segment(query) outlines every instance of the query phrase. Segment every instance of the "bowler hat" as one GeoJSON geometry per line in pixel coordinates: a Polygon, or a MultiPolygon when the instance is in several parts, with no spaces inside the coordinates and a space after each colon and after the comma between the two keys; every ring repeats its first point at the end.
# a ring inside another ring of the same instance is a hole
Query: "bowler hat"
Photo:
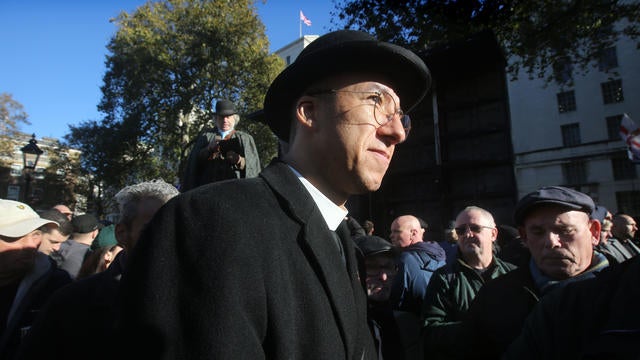
{"type": "Polygon", "coordinates": [[[594,211],[595,205],[591,197],[583,193],[573,189],[559,186],[549,186],[543,187],[524,196],[516,205],[514,213],[514,220],[517,225],[523,225],[526,217],[531,210],[543,204],[552,204],[564,206],[572,210],[576,210],[585,212],[590,215],[594,211]]]}
{"type": "Polygon", "coordinates": [[[220,100],[216,102],[215,113],[215,115],[223,116],[227,116],[236,114],[237,112],[234,105],[231,101],[227,100],[220,100]]]}
{"type": "Polygon", "coordinates": [[[431,75],[425,63],[413,52],[397,45],[379,41],[365,32],[350,30],[340,30],[323,35],[315,40],[302,51],[293,63],[284,69],[271,84],[265,97],[264,106],[265,121],[278,138],[288,143],[291,123],[291,116],[295,102],[309,87],[318,81],[332,76],[345,74],[368,75],[371,81],[379,82],[392,88],[399,96],[403,110],[407,113],[418,104],[426,94],[431,84],[431,75]]]}

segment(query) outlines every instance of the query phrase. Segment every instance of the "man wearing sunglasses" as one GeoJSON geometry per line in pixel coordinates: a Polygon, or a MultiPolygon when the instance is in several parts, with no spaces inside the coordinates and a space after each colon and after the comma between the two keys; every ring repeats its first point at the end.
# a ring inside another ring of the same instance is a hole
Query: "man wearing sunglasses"
{"type": "Polygon", "coordinates": [[[515,266],[505,262],[494,256],[493,251],[493,244],[496,240],[498,232],[493,216],[488,210],[475,206],[469,206],[460,212],[456,218],[454,230],[458,236],[458,256],[455,262],[447,264],[435,272],[428,286],[426,298],[423,307],[422,319],[424,320],[425,352],[430,359],[456,359],[467,343],[462,336],[462,321],[472,301],[482,286],[488,281],[513,270],[515,266]]]}
{"type": "Polygon", "coordinates": [[[479,293],[470,309],[465,327],[472,342],[466,347],[470,353],[479,358],[499,358],[508,346],[519,334],[527,316],[542,297],[571,283],[597,277],[598,273],[610,264],[604,255],[593,250],[600,237],[601,226],[599,221],[590,217],[595,207],[593,200],[588,195],[572,189],[558,186],[548,186],[529,193],[518,202],[515,208],[514,219],[522,239],[530,254],[528,265],[520,268],[486,285],[479,293]]]}

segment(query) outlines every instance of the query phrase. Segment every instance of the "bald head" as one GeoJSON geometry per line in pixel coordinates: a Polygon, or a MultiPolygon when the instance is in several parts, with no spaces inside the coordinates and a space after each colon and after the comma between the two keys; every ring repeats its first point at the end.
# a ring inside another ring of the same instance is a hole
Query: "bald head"
{"type": "Polygon", "coordinates": [[[395,219],[391,225],[390,238],[393,245],[399,247],[406,247],[415,243],[422,242],[424,230],[420,225],[420,221],[415,216],[409,215],[403,215],[395,219]]]}
{"type": "Polygon", "coordinates": [[[58,211],[64,215],[70,220],[72,219],[73,213],[67,206],[62,204],[57,204],[59,205],[56,205],[52,208],[58,211]]]}
{"type": "Polygon", "coordinates": [[[638,230],[637,225],[635,221],[631,216],[624,214],[618,214],[614,216],[613,221],[612,233],[614,237],[620,240],[632,239],[635,235],[636,231],[638,230]]]}

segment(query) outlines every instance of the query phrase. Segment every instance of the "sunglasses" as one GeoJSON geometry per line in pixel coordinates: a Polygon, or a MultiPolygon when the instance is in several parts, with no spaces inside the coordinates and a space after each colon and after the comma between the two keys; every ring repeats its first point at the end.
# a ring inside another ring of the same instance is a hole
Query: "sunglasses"
{"type": "Polygon", "coordinates": [[[465,234],[467,231],[467,229],[476,234],[481,232],[483,228],[490,229],[494,229],[493,227],[485,226],[474,224],[465,224],[454,229],[457,235],[461,236],[465,234]]]}

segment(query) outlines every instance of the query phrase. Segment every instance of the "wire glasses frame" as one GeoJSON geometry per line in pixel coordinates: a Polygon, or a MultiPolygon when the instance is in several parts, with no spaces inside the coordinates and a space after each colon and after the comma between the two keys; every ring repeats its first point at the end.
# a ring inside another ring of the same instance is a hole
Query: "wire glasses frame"
{"type": "Polygon", "coordinates": [[[479,233],[484,229],[494,229],[494,227],[485,226],[481,225],[473,224],[464,224],[464,225],[454,228],[455,231],[457,235],[462,236],[466,233],[467,229],[472,230],[470,231],[477,234],[479,233]]]}
{"type": "Polygon", "coordinates": [[[329,90],[321,90],[312,92],[307,95],[312,96],[326,94],[348,93],[369,95],[367,99],[372,100],[374,107],[374,119],[379,126],[383,126],[392,121],[398,115],[405,133],[405,141],[408,136],[411,129],[411,120],[409,116],[405,114],[402,109],[398,108],[394,98],[387,91],[362,91],[340,90],[331,89],[329,90]]]}

